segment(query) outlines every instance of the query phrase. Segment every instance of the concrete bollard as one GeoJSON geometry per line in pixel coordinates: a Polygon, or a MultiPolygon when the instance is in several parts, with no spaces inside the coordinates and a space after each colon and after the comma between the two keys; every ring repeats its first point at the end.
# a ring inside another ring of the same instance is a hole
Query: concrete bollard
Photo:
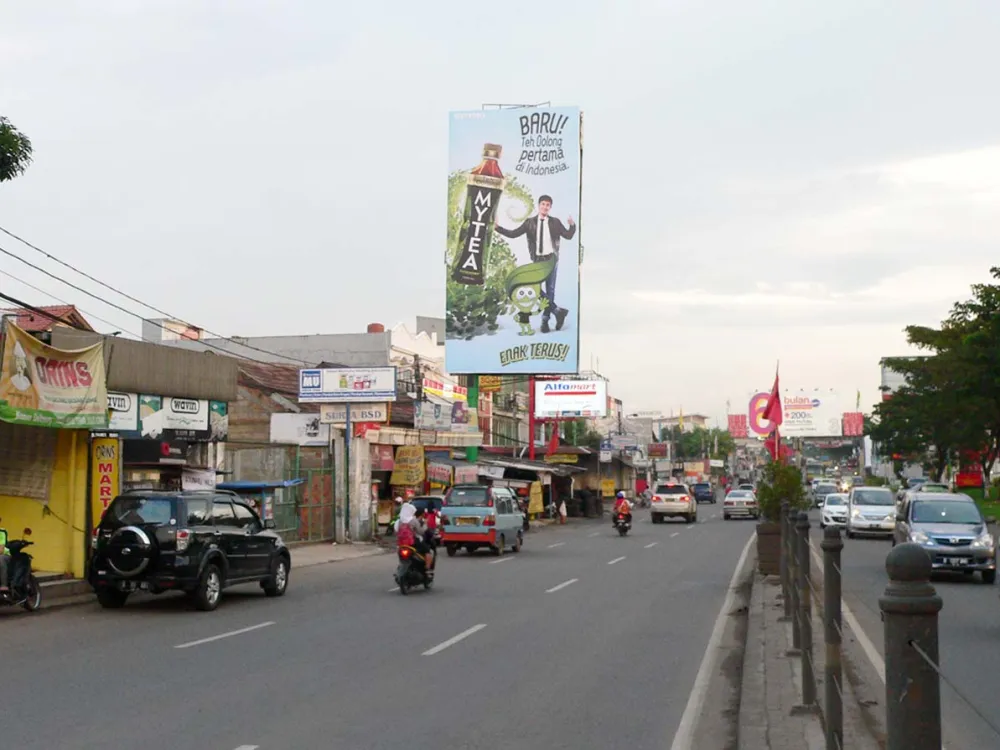
{"type": "Polygon", "coordinates": [[[783,620],[790,620],[792,616],[791,585],[789,575],[789,525],[788,518],[790,505],[788,501],[782,501],[780,510],[781,542],[780,570],[784,612],[783,620]]]}
{"type": "Polygon", "coordinates": [[[824,623],[826,652],[825,665],[825,710],[826,750],[841,750],[843,746],[842,664],[842,622],[841,599],[842,592],[841,553],[844,545],[838,528],[826,528],[821,546],[824,554],[824,623]]]}
{"type": "Polygon", "coordinates": [[[940,750],[942,745],[940,678],[936,668],[939,660],[938,615],[943,602],[929,581],[932,570],[932,561],[927,551],[915,543],[904,543],[893,548],[886,558],[885,566],[890,580],[879,603],[884,623],[884,651],[885,655],[887,750],[940,750]],[[915,646],[926,654],[926,660],[915,646]]]}
{"type": "Polygon", "coordinates": [[[816,685],[814,667],[812,657],[812,599],[811,595],[809,537],[810,522],[806,511],[798,511],[796,524],[798,553],[797,563],[799,618],[798,623],[800,635],[802,689],[802,707],[807,709],[816,705],[816,685]]]}

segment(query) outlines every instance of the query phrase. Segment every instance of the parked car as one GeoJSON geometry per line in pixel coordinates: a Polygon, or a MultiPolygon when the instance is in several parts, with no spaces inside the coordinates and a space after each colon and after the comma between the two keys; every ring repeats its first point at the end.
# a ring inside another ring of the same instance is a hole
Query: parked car
{"type": "Polygon", "coordinates": [[[748,490],[736,489],[727,494],[724,500],[723,515],[723,520],[729,520],[734,517],[755,518],[759,518],[759,505],[755,494],[748,490]]]}
{"type": "Polygon", "coordinates": [[[940,571],[959,571],[969,575],[978,570],[984,583],[992,584],[996,581],[997,555],[996,540],[988,529],[986,521],[973,499],[964,494],[922,492],[909,495],[897,513],[892,544],[911,542],[922,545],[932,558],[933,569],[940,571]]]}
{"type": "Polygon", "coordinates": [[[848,516],[846,528],[846,536],[851,539],[860,534],[869,535],[890,536],[894,533],[896,514],[896,505],[894,495],[888,488],[878,487],[856,487],[851,489],[848,498],[848,516]]]}
{"type": "Polygon", "coordinates": [[[133,592],[143,590],[156,594],[179,590],[188,594],[198,609],[210,611],[218,606],[223,589],[237,584],[258,583],[267,596],[282,596],[287,589],[291,563],[289,550],[275,530],[274,520],[262,521],[255,511],[235,494],[221,491],[177,492],[140,491],[121,494],[109,505],[93,534],[88,579],[102,607],[121,608],[133,592]]]}
{"type": "Polygon", "coordinates": [[[707,482],[700,482],[692,485],[691,490],[696,502],[708,502],[714,504],[716,503],[715,491],[712,485],[707,482]]]}
{"type": "Polygon", "coordinates": [[[821,516],[820,527],[823,528],[829,527],[842,528],[846,526],[848,508],[847,507],[848,495],[844,493],[832,493],[825,496],[821,506],[821,516]]]}
{"type": "Polygon", "coordinates": [[[664,483],[657,483],[651,502],[651,519],[653,523],[662,523],[664,519],[674,517],[683,517],[687,523],[693,523],[697,521],[697,504],[687,486],[682,484],[669,481],[664,483]]]}
{"type": "Polygon", "coordinates": [[[520,552],[523,540],[523,516],[515,498],[508,488],[493,488],[477,484],[460,484],[452,487],[445,496],[442,520],[442,541],[449,556],[454,556],[460,547],[464,547],[470,555],[480,548],[488,548],[496,555],[502,555],[509,546],[514,552],[520,552]]]}

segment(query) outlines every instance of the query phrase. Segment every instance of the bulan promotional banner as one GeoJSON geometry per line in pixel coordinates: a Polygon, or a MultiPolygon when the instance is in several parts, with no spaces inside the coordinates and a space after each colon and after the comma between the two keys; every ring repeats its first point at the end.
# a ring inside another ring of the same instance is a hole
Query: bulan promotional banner
{"type": "Polygon", "coordinates": [[[579,292],[581,161],[580,134],[582,113],[575,107],[534,107],[450,113],[449,153],[445,356],[447,371],[452,374],[565,374],[579,371],[579,292]]]}
{"type": "MultiPolygon", "coordinates": [[[[842,413],[839,406],[839,401],[834,391],[786,391],[781,394],[783,421],[780,428],[781,437],[842,437],[843,431],[842,413]]],[[[774,425],[763,416],[769,396],[768,392],[758,392],[751,396],[748,411],[748,420],[751,430],[758,435],[767,435],[773,431],[774,425]]]]}
{"type": "Polygon", "coordinates": [[[589,418],[604,417],[607,412],[607,384],[603,381],[560,380],[556,381],[535,381],[535,413],[537,417],[546,418],[573,417],[589,418]]]}

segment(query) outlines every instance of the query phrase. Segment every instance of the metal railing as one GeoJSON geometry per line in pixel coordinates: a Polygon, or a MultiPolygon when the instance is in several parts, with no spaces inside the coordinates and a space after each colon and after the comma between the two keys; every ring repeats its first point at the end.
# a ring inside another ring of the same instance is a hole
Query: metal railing
{"type": "MultiPolygon", "coordinates": [[[[884,563],[890,580],[879,602],[884,628],[886,750],[942,750],[941,680],[950,686],[957,696],[1000,737],[1000,727],[941,672],[938,648],[938,615],[943,602],[930,583],[933,562],[927,551],[915,543],[895,545],[884,563]]],[[[781,554],[780,571],[785,618],[793,623],[793,644],[787,655],[801,659],[801,702],[792,712],[819,712],[823,720],[827,750],[844,750],[843,714],[844,703],[842,649],[843,638],[841,553],[844,545],[839,528],[825,528],[821,545],[823,553],[822,591],[815,585],[811,576],[810,520],[806,511],[792,510],[783,502],[781,513],[781,554]],[[825,652],[823,667],[825,689],[821,704],[817,691],[817,671],[814,659],[812,602],[821,603],[825,652]]]]}

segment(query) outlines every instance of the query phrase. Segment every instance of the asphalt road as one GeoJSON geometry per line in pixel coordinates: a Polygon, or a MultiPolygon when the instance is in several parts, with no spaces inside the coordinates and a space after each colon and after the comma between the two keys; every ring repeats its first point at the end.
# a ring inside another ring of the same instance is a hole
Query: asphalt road
{"type": "MultiPolygon", "coordinates": [[[[932,583],[944,602],[939,618],[940,665],[943,673],[998,726],[997,697],[1000,693],[1000,586],[982,584],[978,575],[943,574],[934,576],[932,583]]],[[[846,604],[853,612],[880,657],[884,659],[883,630],[878,603],[888,581],[884,564],[891,547],[889,539],[845,539],[842,555],[843,597],[846,604]]],[[[945,747],[949,750],[975,750],[1000,747],[1000,733],[994,730],[947,684],[942,683],[942,717],[945,723],[945,747]]],[[[813,544],[819,550],[818,514],[814,514],[813,544]]],[[[884,706],[884,686],[880,686],[880,706],[884,706]]]]}
{"type": "Polygon", "coordinates": [[[722,522],[720,505],[701,505],[699,524],[650,524],[647,512],[637,511],[633,533],[621,539],[606,522],[582,521],[529,533],[521,554],[441,557],[435,589],[402,596],[392,591],[393,554],[293,571],[288,595],[266,600],[255,587],[231,591],[215,613],[195,613],[175,594],[133,602],[125,610],[104,612],[92,604],[3,621],[3,743],[20,749],[263,750],[520,747],[545,750],[621,747],[662,750],[673,741],[740,554],[753,533],[752,522],[722,522]]]}

